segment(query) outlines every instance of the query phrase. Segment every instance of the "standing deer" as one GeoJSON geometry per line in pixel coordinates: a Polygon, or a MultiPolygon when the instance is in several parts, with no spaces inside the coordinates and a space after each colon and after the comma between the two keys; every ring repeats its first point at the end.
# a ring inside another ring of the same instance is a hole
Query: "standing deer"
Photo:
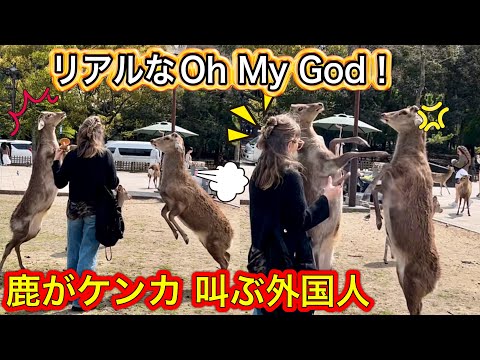
{"type": "MultiPolygon", "coordinates": [[[[436,246],[433,221],[434,209],[432,198],[433,181],[426,153],[426,133],[418,127],[424,121],[417,113],[419,109],[416,105],[396,111],[382,114],[380,120],[392,128],[398,133],[395,151],[391,162],[385,165],[369,186],[374,202],[377,228],[382,229],[382,218],[378,201],[378,191],[383,194],[382,203],[384,214],[386,232],[389,239],[392,252],[397,260],[396,265],[397,275],[407,303],[408,310],[411,315],[417,315],[421,313],[422,307],[422,299],[434,290],[440,275],[440,268],[439,257],[436,246]]],[[[370,192],[368,187],[363,198],[369,197],[370,192]]]]}
{"type": "MultiPolygon", "coordinates": [[[[394,255],[392,251],[391,250],[390,240],[388,236],[387,235],[385,240],[384,259],[384,263],[387,264],[388,264],[388,251],[389,247],[390,249],[391,258],[394,259],[394,255]]],[[[435,213],[442,213],[443,211],[438,200],[437,196],[433,196],[433,199],[432,199],[435,213]]]]}
{"type": "Polygon", "coordinates": [[[21,258],[20,245],[36,237],[41,229],[43,220],[53,203],[58,193],[58,189],[55,185],[53,177],[52,167],[55,151],[59,146],[55,132],[57,126],[66,116],[65,112],[51,112],[43,111],[38,118],[38,129],[39,133],[38,146],[32,164],[32,170],[30,180],[27,188],[20,202],[12,213],[10,221],[10,228],[13,234],[12,238],[7,244],[2,258],[0,264],[0,271],[13,248],[15,248],[20,268],[25,269],[21,258]]]}
{"type": "Polygon", "coordinates": [[[184,161],[184,142],[180,135],[174,133],[152,140],[163,153],[162,175],[159,189],[161,197],[165,203],[161,213],[177,240],[179,232],[187,245],[189,241],[189,237],[179,225],[175,219],[176,217],[197,235],[202,244],[213,258],[220,265],[221,269],[227,269],[230,261],[230,255],[227,251],[230,247],[233,236],[233,230],[229,221],[215,202],[201,186],[197,183],[186,169],[184,161]]]}
{"type": "MultiPolygon", "coordinates": [[[[301,128],[301,135],[304,145],[298,154],[298,159],[305,168],[304,174],[305,178],[304,183],[305,195],[308,205],[312,204],[321,195],[323,188],[328,184],[328,177],[332,176],[334,184],[338,184],[343,175],[341,170],[351,159],[362,157],[385,157],[390,154],[381,151],[359,152],[351,152],[340,155],[333,154],[337,142],[346,143],[354,143],[368,146],[365,140],[359,137],[344,138],[339,140],[332,140],[331,150],[326,147],[323,137],[318,135],[313,128],[313,121],[324,109],[323,103],[311,103],[309,104],[292,104],[290,111],[296,118],[301,128]]],[[[328,270],[332,269],[335,246],[340,236],[339,232],[343,202],[342,194],[337,200],[329,202],[330,210],[330,217],[310,230],[309,235],[312,239],[312,244],[316,266],[320,270],[328,270]]]]}
{"type": "Polygon", "coordinates": [[[442,173],[432,172],[432,174],[433,184],[437,183],[440,184],[440,194],[442,197],[442,187],[446,187],[448,193],[450,194],[447,184],[446,184],[448,180],[452,175],[455,171],[454,167],[450,165],[448,166],[448,170],[446,173],[442,173]]]}
{"type": "Polygon", "coordinates": [[[153,177],[153,183],[155,188],[159,187],[158,186],[158,182],[160,178],[161,175],[160,164],[156,163],[149,166],[147,175],[149,180],[148,183],[148,189],[150,189],[150,184],[153,177]]]}
{"type": "Polygon", "coordinates": [[[470,214],[470,199],[472,192],[472,183],[469,179],[470,175],[463,175],[459,180],[459,184],[457,188],[458,198],[459,196],[459,202],[457,211],[457,215],[459,215],[461,203],[463,198],[463,207],[461,212],[463,213],[465,208],[465,205],[467,205],[467,210],[468,216],[472,216],[470,214]]]}

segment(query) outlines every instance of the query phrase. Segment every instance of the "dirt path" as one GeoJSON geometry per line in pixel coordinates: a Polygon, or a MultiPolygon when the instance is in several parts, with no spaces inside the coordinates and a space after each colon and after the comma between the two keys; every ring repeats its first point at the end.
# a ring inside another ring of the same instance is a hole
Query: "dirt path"
{"type": "MultiPolygon", "coordinates": [[[[124,203],[124,214],[127,230],[125,236],[113,250],[113,261],[106,261],[103,247],[99,252],[97,274],[106,276],[120,272],[133,281],[138,276],[149,277],[164,269],[184,280],[183,302],[177,310],[156,310],[154,314],[220,314],[212,307],[195,308],[191,303],[191,272],[205,271],[212,272],[218,269],[217,265],[193,234],[187,229],[191,241],[187,246],[180,237],[176,240],[160,214],[162,204],[155,200],[134,200],[124,203]]],[[[365,221],[362,213],[343,214],[342,227],[342,238],[335,255],[335,269],[339,275],[339,290],[343,289],[345,271],[356,268],[361,274],[361,284],[366,294],[375,300],[375,305],[370,313],[365,313],[354,304],[350,305],[345,312],[331,314],[408,314],[404,298],[397,280],[394,260],[387,265],[383,264],[384,232],[376,229],[373,220],[365,221]]],[[[480,234],[436,223],[436,241],[441,258],[442,276],[435,291],[424,299],[423,314],[452,314],[457,315],[480,314],[480,234]]],[[[65,217],[66,197],[58,197],[46,219],[42,230],[37,238],[23,245],[21,250],[25,266],[31,270],[46,272],[51,269],[63,271],[66,263],[66,222],[65,217]]],[[[236,233],[230,251],[231,257],[230,272],[232,276],[238,270],[246,270],[246,262],[250,239],[248,205],[238,208],[221,204],[222,209],[230,220],[236,233]]],[[[2,252],[10,236],[9,218],[21,196],[0,195],[0,248],[2,252]]],[[[142,301],[128,308],[116,311],[111,307],[110,300],[112,293],[108,293],[98,308],[82,315],[109,314],[153,314],[142,301]]],[[[5,263],[3,272],[19,270],[16,257],[13,251],[5,263]]],[[[237,315],[250,313],[242,310],[229,310],[227,314],[237,315]]],[[[68,309],[48,313],[54,314],[72,314],[68,309]]],[[[0,296],[3,300],[3,273],[1,277],[0,296]]],[[[0,314],[9,314],[4,309],[0,306],[0,314]]],[[[12,314],[31,314],[21,310],[12,314]]],[[[330,313],[316,311],[318,316],[330,313]]]]}

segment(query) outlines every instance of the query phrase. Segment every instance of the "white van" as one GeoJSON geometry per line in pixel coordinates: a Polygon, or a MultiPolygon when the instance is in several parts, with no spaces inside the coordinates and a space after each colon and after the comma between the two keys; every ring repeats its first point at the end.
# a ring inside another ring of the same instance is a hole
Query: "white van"
{"type": "Polygon", "coordinates": [[[256,145],[259,139],[259,135],[248,142],[245,146],[242,153],[242,158],[244,161],[256,164],[262,152],[263,151],[256,146],[256,145]]]}
{"type": "Polygon", "coordinates": [[[146,141],[117,141],[111,140],[106,142],[106,146],[111,152],[113,156],[114,161],[136,162],[149,163],[150,161],[150,154],[153,148],[150,142],[146,141]]]}
{"type": "Polygon", "coordinates": [[[20,164],[21,165],[32,165],[32,142],[27,140],[0,139],[0,144],[5,143],[9,144],[11,148],[11,155],[12,165],[20,164]]]}

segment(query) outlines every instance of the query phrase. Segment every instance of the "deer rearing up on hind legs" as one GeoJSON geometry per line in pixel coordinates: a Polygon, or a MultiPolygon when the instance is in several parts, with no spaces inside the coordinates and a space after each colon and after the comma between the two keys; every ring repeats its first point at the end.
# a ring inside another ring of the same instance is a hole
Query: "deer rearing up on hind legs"
{"type": "MultiPolygon", "coordinates": [[[[384,257],[384,263],[388,265],[388,250],[390,247],[390,241],[388,235],[387,235],[385,240],[384,257]]],[[[433,201],[434,212],[437,213],[442,213],[443,211],[438,200],[437,196],[433,196],[432,202],[433,201]]],[[[379,206],[378,205],[378,193],[377,191],[374,198],[374,202],[377,202],[375,206],[379,206]]],[[[390,248],[391,258],[394,259],[394,255],[390,248]]]]}
{"type": "Polygon", "coordinates": [[[368,200],[370,192],[374,199],[377,228],[381,229],[382,219],[378,203],[378,191],[383,194],[382,203],[384,214],[386,232],[390,242],[392,252],[397,260],[396,267],[398,279],[406,300],[410,315],[417,315],[421,313],[422,307],[422,299],[434,290],[440,275],[439,255],[436,249],[433,219],[434,211],[432,196],[433,181],[426,153],[426,133],[418,128],[423,119],[417,114],[418,106],[412,106],[401,110],[382,114],[381,121],[393,128],[398,133],[395,151],[391,163],[385,165],[366,190],[363,200],[368,200]],[[381,180],[381,185],[377,185],[381,180]]]}
{"type": "MultiPolygon", "coordinates": [[[[297,120],[301,128],[301,137],[304,141],[304,145],[298,154],[298,159],[304,167],[305,178],[304,183],[305,195],[308,205],[312,204],[321,194],[322,189],[327,185],[328,177],[332,176],[334,184],[338,184],[343,175],[341,170],[351,159],[362,157],[377,157],[381,158],[388,157],[388,153],[380,151],[360,152],[350,152],[340,155],[333,154],[335,146],[338,142],[345,143],[354,143],[368,146],[367,142],[359,137],[345,138],[337,140],[332,140],[330,150],[326,147],[323,137],[317,134],[313,127],[313,121],[324,109],[323,103],[313,103],[309,104],[292,104],[290,110],[297,120]]],[[[309,231],[312,240],[312,244],[316,266],[320,270],[332,270],[334,252],[334,248],[340,236],[339,231],[344,197],[340,195],[337,200],[329,202],[330,210],[330,217],[309,231]]]]}
{"type": "Polygon", "coordinates": [[[13,234],[12,238],[7,244],[2,258],[0,264],[0,271],[13,248],[15,248],[20,268],[25,269],[21,258],[20,245],[36,237],[41,229],[43,220],[53,203],[58,193],[58,189],[55,185],[53,177],[52,167],[55,151],[59,146],[55,132],[56,127],[66,116],[65,112],[49,112],[43,111],[38,118],[38,129],[39,133],[37,149],[32,164],[32,170],[30,180],[22,199],[13,212],[10,221],[10,228],[13,234]]]}
{"type": "Polygon", "coordinates": [[[230,247],[233,236],[233,230],[229,221],[215,202],[202,187],[198,185],[189,172],[185,169],[184,160],[184,145],[182,137],[176,133],[153,140],[155,144],[163,153],[163,171],[160,183],[160,194],[165,203],[161,214],[171,229],[175,237],[180,233],[186,244],[190,243],[187,235],[174,218],[179,217],[182,222],[198,236],[199,240],[222,269],[227,269],[230,261],[230,255],[227,251],[230,247]]]}

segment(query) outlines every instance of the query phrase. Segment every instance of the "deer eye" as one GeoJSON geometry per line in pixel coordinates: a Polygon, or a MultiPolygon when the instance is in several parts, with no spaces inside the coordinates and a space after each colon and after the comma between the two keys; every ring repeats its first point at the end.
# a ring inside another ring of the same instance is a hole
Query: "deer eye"
{"type": "Polygon", "coordinates": [[[400,113],[400,115],[407,115],[407,111],[406,110],[402,110],[400,113]]]}
{"type": "Polygon", "coordinates": [[[304,107],[299,107],[297,110],[300,112],[302,112],[304,109],[304,107]]]}

